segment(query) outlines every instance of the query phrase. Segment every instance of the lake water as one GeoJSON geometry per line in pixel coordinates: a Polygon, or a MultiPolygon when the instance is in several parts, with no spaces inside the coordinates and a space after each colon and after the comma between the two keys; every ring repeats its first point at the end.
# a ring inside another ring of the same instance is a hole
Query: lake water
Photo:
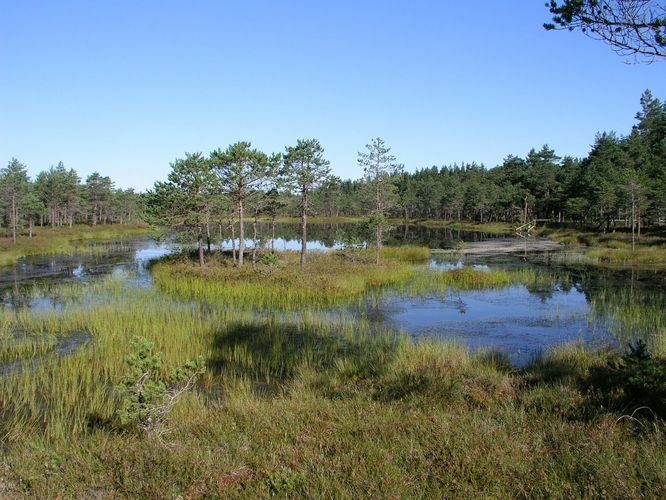
{"type": "MultiPolygon", "coordinates": [[[[634,338],[666,334],[661,329],[666,322],[662,317],[646,317],[629,326],[618,321],[618,311],[633,305],[644,306],[653,312],[666,310],[666,274],[662,271],[614,271],[551,263],[543,255],[531,254],[526,258],[522,256],[465,256],[464,260],[442,257],[433,258],[429,266],[434,272],[470,264],[480,269],[531,267],[551,277],[542,284],[529,289],[523,284],[500,289],[479,291],[453,291],[422,297],[415,297],[389,290],[372,296],[350,312],[377,325],[404,331],[416,339],[437,339],[459,342],[474,349],[490,349],[504,353],[514,364],[523,365],[540,353],[563,343],[580,342],[590,346],[620,346],[634,338]]],[[[59,309],[60,298],[51,285],[67,283],[90,283],[108,275],[118,275],[127,286],[150,287],[152,282],[148,263],[179,247],[173,243],[158,242],[142,236],[117,241],[92,243],[90,250],[74,255],[40,256],[23,259],[14,265],[0,267],[0,304],[6,308],[59,309]]],[[[494,237],[482,234],[404,225],[389,233],[389,243],[427,244],[432,248],[452,248],[459,241],[478,241],[494,237]]],[[[355,230],[353,225],[318,225],[311,225],[309,249],[326,250],[339,246],[340,231],[355,230]]],[[[280,224],[276,229],[275,249],[300,249],[298,224],[280,224]]],[[[261,234],[270,234],[267,225],[261,225],[261,234]]],[[[221,247],[230,249],[231,241],[224,240],[221,247]]],[[[269,245],[265,238],[261,244],[269,245]]]]}

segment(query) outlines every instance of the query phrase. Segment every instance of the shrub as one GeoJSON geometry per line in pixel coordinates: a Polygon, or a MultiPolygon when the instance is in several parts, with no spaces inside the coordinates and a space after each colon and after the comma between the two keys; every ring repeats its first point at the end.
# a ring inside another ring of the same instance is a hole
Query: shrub
{"type": "Polygon", "coordinates": [[[661,418],[666,418],[666,360],[656,357],[648,351],[647,345],[640,340],[635,344],[629,346],[629,350],[618,359],[609,361],[606,367],[592,371],[592,384],[598,386],[607,400],[615,404],[624,411],[631,413],[641,408],[645,408],[651,411],[645,413],[661,418]]]}
{"type": "Polygon", "coordinates": [[[165,422],[171,410],[181,396],[191,388],[197,379],[205,370],[205,365],[202,357],[188,362],[172,371],[171,376],[165,379],[162,375],[162,361],[160,353],[154,353],[154,343],[148,339],[141,337],[135,337],[131,343],[131,353],[125,358],[129,370],[123,378],[119,390],[122,396],[122,404],[117,414],[123,426],[137,428],[143,431],[151,437],[155,436],[159,437],[165,433],[165,422]]]}

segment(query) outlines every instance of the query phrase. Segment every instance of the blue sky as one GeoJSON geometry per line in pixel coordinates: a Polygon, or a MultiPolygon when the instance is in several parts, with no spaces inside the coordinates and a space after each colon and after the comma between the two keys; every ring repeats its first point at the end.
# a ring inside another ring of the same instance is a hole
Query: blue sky
{"type": "Polygon", "coordinates": [[[666,63],[628,65],[605,45],[576,33],[545,32],[541,26],[549,18],[543,0],[453,2],[431,1],[196,1],[65,1],[0,0],[0,163],[16,157],[28,165],[31,175],[60,161],[86,175],[95,170],[112,177],[119,186],[145,189],[167,176],[170,161],[186,152],[207,151],[244,139],[267,152],[280,151],[300,138],[316,137],[324,145],[335,174],[348,179],[360,177],[355,157],[371,137],[382,136],[408,170],[471,160],[494,166],[509,154],[523,155],[547,142],[560,155],[584,156],[598,131],[629,132],[642,90],[650,88],[657,97],[666,98],[666,63]]]}

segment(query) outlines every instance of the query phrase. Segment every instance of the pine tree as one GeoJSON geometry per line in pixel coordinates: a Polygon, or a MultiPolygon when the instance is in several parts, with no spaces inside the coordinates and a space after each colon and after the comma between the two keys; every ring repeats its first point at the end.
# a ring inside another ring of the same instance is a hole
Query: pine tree
{"type": "Polygon", "coordinates": [[[386,212],[392,202],[391,196],[396,188],[391,178],[401,170],[401,166],[396,163],[396,158],[390,154],[391,149],[387,147],[382,138],[374,138],[366,147],[366,152],[359,152],[357,162],[364,170],[365,181],[372,187],[374,202],[374,209],[371,214],[371,225],[375,227],[376,247],[376,259],[379,264],[379,256],[382,245],[382,234],[386,212]]]}
{"type": "Polygon", "coordinates": [[[230,196],[236,206],[239,220],[239,246],[238,267],[243,266],[245,245],[244,218],[245,205],[249,197],[255,194],[265,181],[269,173],[274,166],[276,158],[269,158],[265,153],[252,148],[250,142],[238,142],[231,145],[224,151],[220,149],[213,151],[210,156],[213,171],[217,174],[222,191],[230,196]]]}
{"type": "Polygon", "coordinates": [[[330,162],[323,157],[324,150],[317,139],[298,140],[296,146],[287,147],[284,157],[285,176],[291,188],[297,191],[301,198],[301,243],[300,266],[304,266],[306,260],[307,244],[307,218],[310,210],[309,199],[311,191],[322,184],[330,175],[330,162]]]}
{"type": "Polygon", "coordinates": [[[17,237],[17,233],[21,218],[21,208],[30,189],[30,180],[28,176],[26,167],[15,158],[12,158],[6,167],[0,170],[0,196],[5,207],[9,226],[13,243],[16,243],[17,237]]]}

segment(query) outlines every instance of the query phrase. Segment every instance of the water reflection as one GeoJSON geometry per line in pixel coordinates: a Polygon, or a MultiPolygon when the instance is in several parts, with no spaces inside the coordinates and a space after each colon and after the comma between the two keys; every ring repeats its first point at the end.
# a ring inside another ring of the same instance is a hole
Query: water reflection
{"type": "Polygon", "coordinates": [[[585,295],[576,289],[566,291],[556,287],[551,290],[530,291],[524,284],[496,290],[450,292],[441,297],[412,298],[394,294],[387,294],[379,306],[385,313],[374,312],[374,317],[381,317],[390,326],[407,332],[416,338],[432,338],[462,343],[474,349],[480,348],[501,351],[514,363],[520,365],[527,363],[538,353],[563,343],[578,341],[591,345],[610,345],[615,343],[604,321],[589,318],[590,309],[585,295]]]}
{"type": "MultiPolygon", "coordinates": [[[[396,225],[385,232],[385,241],[387,245],[395,245],[408,244],[442,249],[453,248],[460,242],[476,242],[503,237],[507,235],[490,234],[474,231],[453,230],[446,227],[428,227],[420,225],[396,225]]],[[[313,250],[328,250],[332,248],[339,248],[343,245],[342,240],[343,235],[363,241],[374,239],[361,224],[355,223],[331,224],[318,224],[308,224],[308,237],[307,248],[313,250]]],[[[296,223],[278,223],[276,227],[276,231],[274,243],[276,250],[301,250],[301,225],[296,223]]],[[[270,223],[257,222],[258,245],[265,247],[270,247],[272,232],[270,223]]],[[[254,243],[250,235],[252,230],[246,228],[245,241],[246,248],[251,248],[254,243]]],[[[222,240],[222,247],[227,250],[232,248],[232,241],[227,234],[222,240]]],[[[210,245],[216,248],[220,248],[220,237],[210,245]]],[[[237,249],[240,240],[236,238],[235,243],[237,249]]]]}
{"type": "Polygon", "coordinates": [[[0,304],[12,308],[53,309],[60,310],[65,302],[61,295],[61,289],[55,286],[63,284],[86,284],[107,275],[122,275],[129,286],[151,286],[152,280],[147,264],[152,260],[168,254],[175,246],[170,243],[160,243],[146,237],[138,237],[118,241],[92,242],[90,248],[71,255],[32,256],[21,259],[14,265],[0,267],[0,304]]]}
{"type": "MultiPolygon", "coordinates": [[[[438,272],[469,266],[484,272],[495,268],[516,269],[527,268],[536,270],[546,277],[538,282],[513,286],[498,290],[453,292],[417,298],[390,290],[370,296],[359,306],[334,313],[362,317],[381,327],[387,326],[405,331],[416,339],[431,338],[458,341],[472,348],[489,348],[502,351],[516,364],[523,364],[539,352],[566,342],[579,341],[589,345],[618,345],[639,337],[649,341],[665,343],[666,331],[666,272],[659,270],[638,270],[618,271],[573,264],[569,265],[544,254],[490,256],[434,257],[428,266],[431,271],[438,272]]],[[[142,237],[117,241],[92,243],[90,249],[75,255],[41,256],[23,259],[14,265],[0,267],[0,304],[8,308],[61,311],[67,301],[59,284],[70,283],[85,286],[106,275],[116,275],[125,286],[150,287],[152,282],[148,263],[179,247],[171,242],[158,242],[142,237]]],[[[454,247],[459,240],[478,241],[492,236],[440,228],[402,226],[391,232],[388,239],[393,243],[422,244],[427,241],[431,247],[454,247]]],[[[338,247],[340,231],[361,231],[357,225],[313,224],[309,229],[309,249],[324,250],[338,247]]],[[[276,228],[275,249],[300,250],[300,227],[296,224],[278,224],[276,228]]],[[[259,224],[260,244],[265,247],[270,246],[270,224],[259,224]]],[[[220,246],[225,249],[231,248],[231,240],[225,239],[220,246]]],[[[220,248],[219,240],[212,248],[220,248]]]]}

